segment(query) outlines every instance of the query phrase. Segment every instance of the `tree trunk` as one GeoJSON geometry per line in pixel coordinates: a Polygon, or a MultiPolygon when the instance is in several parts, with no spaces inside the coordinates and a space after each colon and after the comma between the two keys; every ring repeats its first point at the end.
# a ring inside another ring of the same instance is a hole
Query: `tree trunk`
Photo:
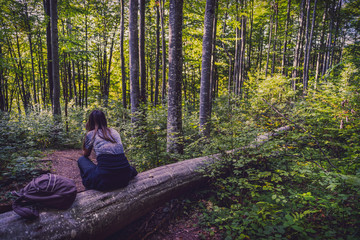
{"type": "Polygon", "coordinates": [[[31,29],[29,16],[28,12],[27,3],[24,4],[25,10],[25,22],[27,27],[28,35],[29,46],[30,52],[31,66],[32,72],[31,70],[31,75],[33,86],[33,94],[34,104],[37,104],[37,92],[35,75],[34,60],[33,54],[32,37],[32,31],[31,29]]]}
{"type": "Polygon", "coordinates": [[[274,12],[275,26],[274,33],[273,50],[272,62],[271,77],[272,77],[275,72],[276,58],[276,52],[277,38],[278,20],[278,3],[274,1],[274,12]]]}
{"type": "Polygon", "coordinates": [[[247,68],[249,72],[251,68],[252,52],[252,41],[253,27],[254,11],[254,0],[251,0],[251,6],[250,23],[250,29],[249,38],[248,43],[249,41],[248,54],[248,61],[247,68]]]}
{"type": "Polygon", "coordinates": [[[159,76],[160,58],[160,32],[159,27],[160,23],[160,16],[159,5],[156,5],[156,52],[155,71],[155,95],[154,104],[155,106],[158,104],[159,92],[159,76]]]}
{"type": "Polygon", "coordinates": [[[124,0],[120,0],[121,4],[121,14],[120,33],[120,48],[121,66],[122,86],[122,100],[124,109],[128,108],[127,107],[127,93],[126,74],[125,64],[124,47],[124,0]]]}
{"type": "Polygon", "coordinates": [[[242,96],[243,88],[243,84],[245,76],[245,58],[246,40],[246,23],[247,19],[246,16],[243,15],[241,18],[241,36],[240,49],[239,68],[239,95],[242,96]]]}
{"type": "Polygon", "coordinates": [[[287,71],[288,73],[287,66],[287,41],[288,31],[290,19],[290,18],[291,0],[288,0],[287,11],[287,17],[285,27],[285,32],[283,48],[282,66],[282,72],[284,76],[287,76],[287,71]]]}
{"type": "Polygon", "coordinates": [[[140,60],[140,80],[141,84],[140,91],[140,99],[139,99],[142,103],[146,103],[146,76],[145,55],[145,0],[139,0],[140,8],[140,37],[139,46],[140,56],[139,54],[140,60]]]}
{"type": "Polygon", "coordinates": [[[53,114],[55,119],[60,120],[61,116],[60,95],[60,88],[59,69],[59,65],[58,44],[58,35],[57,22],[58,18],[57,11],[57,0],[50,0],[50,6],[51,28],[51,50],[52,54],[53,86],[53,114]]]}
{"type": "Polygon", "coordinates": [[[341,21],[340,13],[342,2],[342,0],[339,0],[338,4],[335,11],[334,10],[335,14],[334,18],[336,18],[336,22],[335,33],[334,40],[332,44],[332,50],[330,58],[330,62],[329,66],[331,67],[333,64],[334,57],[336,46],[337,41],[339,33],[339,29],[341,21]]]}
{"type": "Polygon", "coordinates": [[[215,9],[215,0],[206,0],[206,7],[204,25],[203,45],[202,52],[202,67],[201,76],[200,99],[200,134],[206,137],[210,137],[210,110],[211,106],[210,97],[211,92],[210,91],[211,61],[212,51],[213,33],[215,9]]]}
{"type": "MultiPolygon", "coordinates": [[[[92,190],[79,193],[70,209],[66,210],[54,210],[48,209],[40,214],[38,219],[30,221],[22,219],[12,211],[0,214],[0,236],[2,240],[25,239],[104,239],[159,206],[165,202],[182,194],[196,189],[196,186],[202,186],[207,183],[208,178],[200,170],[206,170],[208,166],[212,163],[221,161],[223,157],[222,153],[213,155],[191,159],[155,168],[145,172],[140,173],[127,187],[108,192],[103,192],[92,190]]],[[[289,131],[291,127],[283,127],[275,130],[275,133],[269,133],[261,135],[250,145],[246,148],[254,148],[268,141],[272,137],[284,131],[289,131]]],[[[227,154],[236,154],[236,150],[230,150],[227,154]]]]}
{"type": "MultiPolygon", "coordinates": [[[[3,68],[4,67],[0,66],[0,109],[1,111],[5,111],[7,110],[6,108],[7,104],[5,100],[6,93],[5,93],[6,88],[3,68]]],[[[0,59],[3,59],[2,46],[1,44],[0,47],[0,59]]]]}
{"type": "Polygon", "coordinates": [[[168,103],[167,133],[167,152],[172,153],[183,153],[183,142],[182,119],[182,95],[181,91],[182,77],[182,35],[183,13],[183,0],[170,0],[169,23],[169,76],[168,103]]]}
{"type": "Polygon", "coordinates": [[[299,68],[300,54],[300,47],[302,40],[303,22],[304,13],[303,15],[305,0],[302,0],[300,7],[299,26],[300,24],[298,32],[296,45],[294,55],[293,65],[292,76],[292,87],[294,91],[296,90],[296,86],[297,78],[299,73],[298,68],[299,68]]]}
{"type": "Polygon", "coordinates": [[[43,0],[44,7],[45,11],[45,14],[49,19],[47,23],[46,32],[47,53],[47,67],[48,73],[49,91],[49,96],[51,101],[52,107],[53,105],[53,72],[52,59],[52,55],[51,28],[50,9],[50,0],[43,0]]]}
{"type": "Polygon", "coordinates": [[[319,77],[319,76],[321,73],[322,65],[321,67],[324,51],[324,38],[325,32],[326,18],[327,12],[326,7],[323,14],[322,26],[322,30],[320,40],[320,44],[318,53],[316,66],[315,81],[314,89],[316,89],[319,77]]]}
{"type": "Polygon", "coordinates": [[[309,73],[309,68],[310,56],[312,44],[312,39],[315,25],[316,11],[317,0],[315,0],[314,4],[313,17],[312,21],[310,34],[308,36],[308,26],[310,22],[310,0],[308,0],[307,8],[308,6],[307,13],[307,28],[306,32],[307,36],[306,41],[306,45],[304,57],[304,61],[303,80],[303,90],[304,94],[305,94],[308,87],[309,73]]]}
{"type": "Polygon", "coordinates": [[[329,67],[330,51],[330,49],[332,41],[332,36],[334,20],[334,13],[335,3],[330,3],[329,11],[330,21],[329,26],[329,30],[325,47],[324,59],[323,64],[322,72],[322,76],[323,78],[325,74],[329,67]]]}
{"type": "MultiPolygon", "coordinates": [[[[85,94],[85,107],[89,106],[88,105],[88,92],[89,74],[88,70],[89,66],[89,61],[88,44],[88,16],[86,11],[85,20],[85,35],[86,57],[86,71],[85,94]]],[[[69,86],[71,86],[70,84],[69,86]]],[[[70,88],[71,90],[71,87],[70,88]]]]}
{"type": "Polygon", "coordinates": [[[129,52],[130,64],[129,68],[130,70],[130,89],[131,111],[132,115],[131,119],[132,123],[135,123],[139,120],[137,114],[139,106],[139,50],[138,27],[138,0],[129,0],[129,10],[130,14],[129,21],[129,52]]]}
{"type": "Polygon", "coordinates": [[[272,36],[272,31],[273,23],[274,19],[273,21],[275,15],[273,13],[270,17],[270,23],[268,45],[267,58],[265,72],[265,78],[267,77],[268,71],[269,59],[271,46],[272,36]]]}
{"type": "Polygon", "coordinates": [[[164,4],[165,0],[160,0],[160,4],[161,24],[162,45],[162,103],[164,104],[166,100],[165,98],[166,92],[166,51],[165,31],[164,18],[164,4]]]}

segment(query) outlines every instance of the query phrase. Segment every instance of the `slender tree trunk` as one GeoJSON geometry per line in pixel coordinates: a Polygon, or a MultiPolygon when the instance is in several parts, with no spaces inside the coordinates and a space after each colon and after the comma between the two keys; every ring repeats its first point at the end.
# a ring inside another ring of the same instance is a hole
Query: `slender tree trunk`
{"type": "MultiPolygon", "coordinates": [[[[317,0],[315,0],[314,4],[313,17],[311,27],[311,31],[309,35],[308,37],[307,35],[306,48],[304,59],[303,81],[303,88],[304,94],[305,94],[308,87],[309,73],[309,68],[310,56],[312,44],[312,39],[315,25],[316,11],[317,0]]],[[[307,16],[308,14],[307,20],[309,23],[307,23],[307,25],[310,23],[310,0],[308,0],[308,5],[307,16]]],[[[307,31],[305,32],[308,32],[308,28],[307,31]]]]}
{"type": "Polygon", "coordinates": [[[155,71],[155,99],[154,104],[155,106],[158,104],[159,92],[159,76],[160,58],[160,29],[159,31],[160,25],[160,16],[159,5],[156,5],[156,52],[155,71]]]}
{"type": "Polygon", "coordinates": [[[167,136],[167,153],[176,153],[183,154],[183,141],[182,118],[182,98],[181,94],[182,74],[182,35],[183,13],[183,0],[170,0],[169,23],[169,30],[170,34],[169,39],[169,79],[168,102],[167,136]]]}
{"type": "MultiPolygon", "coordinates": [[[[85,37],[86,55],[86,74],[85,91],[85,107],[89,106],[88,105],[88,91],[89,73],[89,61],[88,44],[88,16],[86,12],[85,19],[85,37]]],[[[85,3],[86,5],[86,0],[85,3]]],[[[71,86],[70,84],[69,86],[71,86]]],[[[70,88],[71,90],[71,87],[70,88]]]]}
{"type": "Polygon", "coordinates": [[[78,97],[76,85],[75,70],[75,63],[73,59],[72,62],[72,82],[74,93],[75,101],[75,105],[78,105],[78,97]]]}
{"type": "Polygon", "coordinates": [[[245,53],[246,35],[246,21],[247,19],[245,15],[241,16],[241,34],[240,49],[239,68],[239,86],[238,90],[241,97],[242,95],[243,89],[243,85],[245,74],[245,53]]]}
{"type": "Polygon", "coordinates": [[[329,30],[325,47],[324,59],[323,63],[322,76],[323,78],[325,74],[329,67],[330,57],[330,51],[332,40],[332,36],[334,20],[334,13],[335,3],[331,3],[329,9],[329,18],[330,16],[329,30]]]}
{"type": "Polygon", "coordinates": [[[284,76],[287,76],[288,72],[287,67],[287,43],[288,31],[290,19],[291,1],[292,0],[288,0],[287,11],[287,17],[285,27],[285,35],[283,47],[282,67],[282,72],[284,76]]]}
{"type": "MultiPolygon", "coordinates": [[[[238,92],[238,83],[239,65],[239,52],[240,50],[239,45],[240,47],[239,38],[239,29],[237,26],[235,29],[235,36],[236,34],[235,43],[235,51],[234,60],[233,79],[233,90],[234,94],[237,94],[238,92]]],[[[238,5],[239,5],[238,1],[236,1],[236,19],[239,23],[238,9],[238,5]]]]}
{"type": "Polygon", "coordinates": [[[53,107],[54,104],[53,103],[53,74],[52,55],[52,51],[51,32],[51,28],[50,9],[50,1],[52,0],[43,0],[44,7],[45,11],[45,14],[49,19],[47,23],[46,32],[47,53],[47,64],[48,76],[50,100],[53,107]]]}
{"type": "Polygon", "coordinates": [[[124,109],[128,108],[127,107],[127,86],[125,61],[124,50],[124,0],[120,0],[121,8],[121,12],[120,35],[120,48],[121,66],[122,86],[122,101],[124,109]]]}
{"type": "Polygon", "coordinates": [[[216,54],[216,44],[217,24],[218,7],[218,3],[216,0],[215,3],[215,11],[213,20],[212,39],[212,48],[211,52],[212,52],[211,58],[210,83],[210,111],[209,115],[211,116],[212,108],[212,104],[215,98],[216,94],[217,79],[216,54]]]}
{"type": "Polygon", "coordinates": [[[306,66],[308,49],[309,47],[309,35],[310,15],[310,8],[311,8],[310,4],[310,0],[306,0],[306,18],[305,23],[306,21],[305,28],[305,46],[304,55],[303,74],[303,93],[304,95],[307,88],[307,84],[305,76],[307,71],[306,66]]]}
{"type": "Polygon", "coordinates": [[[342,2],[342,0],[339,0],[338,4],[335,11],[333,12],[336,12],[334,17],[336,20],[335,26],[336,25],[335,29],[335,33],[334,40],[332,44],[331,56],[330,57],[330,62],[329,66],[331,67],[333,64],[333,62],[336,46],[339,33],[339,28],[341,21],[340,13],[342,2]]]}
{"type": "Polygon", "coordinates": [[[166,66],[166,49],[165,32],[164,13],[164,6],[165,0],[160,0],[160,1],[161,27],[162,45],[162,103],[164,104],[166,100],[165,98],[166,94],[166,71],[167,67],[166,66]]]}
{"type": "Polygon", "coordinates": [[[78,59],[77,64],[77,70],[78,86],[78,105],[81,107],[83,105],[82,100],[82,80],[80,68],[80,62],[78,59]]]}
{"type": "Polygon", "coordinates": [[[211,105],[210,98],[210,87],[211,81],[210,83],[211,71],[211,61],[212,51],[213,29],[215,10],[215,0],[206,0],[206,7],[204,25],[203,45],[202,56],[201,86],[200,89],[200,134],[209,138],[210,134],[210,117],[211,119],[210,112],[211,105]]]}
{"type": "Polygon", "coordinates": [[[130,89],[131,111],[132,115],[131,119],[132,123],[136,123],[138,120],[139,96],[139,50],[138,27],[138,0],[129,0],[129,9],[130,13],[129,22],[129,47],[130,67],[129,65],[130,73],[130,89]]]}
{"type": "Polygon", "coordinates": [[[298,32],[296,45],[294,55],[293,67],[292,76],[292,87],[295,92],[296,89],[296,85],[299,72],[299,68],[300,54],[300,47],[302,40],[303,22],[304,12],[303,14],[304,8],[305,0],[302,0],[300,8],[299,25],[300,25],[299,28],[298,32]]]}
{"type": "MultiPolygon", "coordinates": [[[[0,66],[0,110],[2,111],[6,111],[6,107],[5,106],[7,105],[5,99],[5,95],[6,95],[5,91],[6,87],[4,79],[3,68],[4,67],[0,66]]],[[[0,59],[3,59],[2,46],[1,44],[0,47],[0,59]]]]}
{"type": "Polygon", "coordinates": [[[272,77],[275,72],[276,58],[276,52],[277,38],[278,20],[278,3],[274,1],[274,12],[275,26],[274,33],[273,50],[272,62],[271,77],[272,77]]]}
{"type": "Polygon", "coordinates": [[[252,41],[253,27],[254,11],[254,0],[251,0],[251,6],[250,23],[250,29],[249,38],[248,43],[249,41],[248,54],[248,61],[247,68],[249,72],[251,68],[252,51],[252,41]]]}
{"type": "Polygon", "coordinates": [[[57,13],[57,0],[50,0],[50,5],[51,27],[51,34],[52,56],[53,78],[53,114],[55,119],[56,117],[59,121],[61,117],[60,95],[60,88],[59,69],[59,65],[58,44],[58,35],[57,22],[58,18],[57,13]]]}
{"type": "Polygon", "coordinates": [[[268,45],[267,58],[265,72],[265,79],[267,76],[268,72],[269,60],[271,45],[272,38],[272,34],[273,22],[274,15],[273,13],[270,17],[270,23],[268,45]]]}
{"type": "Polygon", "coordinates": [[[140,8],[140,37],[139,46],[140,56],[139,54],[140,60],[140,80],[141,84],[140,91],[140,99],[139,99],[142,103],[146,103],[146,76],[145,55],[145,0],[139,0],[140,8]]]}
{"type": "Polygon", "coordinates": [[[24,4],[25,10],[25,22],[27,27],[28,33],[28,37],[30,53],[31,66],[32,72],[31,70],[31,75],[33,87],[33,95],[34,103],[37,104],[37,92],[35,75],[34,60],[33,54],[32,37],[32,30],[30,25],[30,21],[28,13],[27,3],[24,4]]]}
{"type": "Polygon", "coordinates": [[[116,31],[114,31],[113,36],[111,42],[110,53],[109,57],[109,61],[108,68],[106,72],[107,72],[105,80],[105,97],[106,103],[105,101],[105,106],[107,106],[109,97],[110,85],[111,67],[113,52],[115,39],[115,35],[116,31]]]}
{"type": "Polygon", "coordinates": [[[21,85],[21,89],[19,84],[19,87],[20,95],[22,99],[24,108],[24,111],[27,113],[29,103],[28,99],[28,95],[27,91],[26,84],[24,77],[24,69],[21,58],[22,59],[20,50],[20,46],[18,32],[17,27],[16,30],[16,42],[17,46],[18,58],[19,59],[17,63],[17,69],[19,73],[16,73],[16,78],[18,78],[18,81],[21,85]]]}
{"type": "Polygon", "coordinates": [[[257,58],[257,62],[256,65],[258,69],[261,69],[262,64],[262,60],[263,44],[263,36],[262,31],[263,33],[263,27],[261,27],[260,30],[260,39],[259,43],[258,52],[259,53],[257,58]]]}
{"type": "Polygon", "coordinates": [[[315,82],[314,89],[316,89],[319,78],[320,72],[322,68],[321,64],[322,64],[321,60],[323,59],[324,49],[324,37],[325,33],[326,17],[327,10],[325,8],[322,19],[322,30],[320,39],[320,43],[319,52],[317,58],[316,69],[315,82]]]}

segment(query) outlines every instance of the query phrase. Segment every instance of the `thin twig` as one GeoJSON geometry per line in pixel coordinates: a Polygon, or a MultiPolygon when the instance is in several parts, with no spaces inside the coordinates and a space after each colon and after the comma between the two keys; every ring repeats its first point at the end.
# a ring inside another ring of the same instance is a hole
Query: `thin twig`
{"type": "Polygon", "coordinates": [[[301,126],[300,126],[293,121],[291,120],[276,109],[273,105],[269,103],[263,98],[261,99],[268,105],[278,114],[293,124],[298,128],[303,130],[306,133],[308,133],[309,137],[313,139],[315,141],[318,148],[322,153],[324,157],[331,166],[337,170],[338,170],[331,162],[325,154],[325,153],[322,149],[317,139],[311,135],[311,133],[301,126]]]}

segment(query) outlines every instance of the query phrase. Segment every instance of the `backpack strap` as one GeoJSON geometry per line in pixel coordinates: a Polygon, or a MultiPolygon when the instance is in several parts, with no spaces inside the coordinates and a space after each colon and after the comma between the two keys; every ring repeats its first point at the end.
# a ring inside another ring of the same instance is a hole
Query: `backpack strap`
{"type": "Polygon", "coordinates": [[[45,191],[49,192],[53,192],[54,190],[55,185],[56,181],[56,175],[48,173],[50,174],[48,174],[49,176],[48,184],[45,191]]]}
{"type": "Polygon", "coordinates": [[[38,217],[39,215],[39,211],[37,205],[32,202],[28,200],[27,200],[25,196],[21,196],[15,200],[12,205],[14,212],[21,216],[27,219],[33,219],[38,217]]]}

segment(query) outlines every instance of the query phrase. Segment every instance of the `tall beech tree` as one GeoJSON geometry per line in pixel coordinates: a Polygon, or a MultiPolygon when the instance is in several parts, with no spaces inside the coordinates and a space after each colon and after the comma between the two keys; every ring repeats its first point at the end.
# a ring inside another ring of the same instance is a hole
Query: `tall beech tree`
{"type": "Polygon", "coordinates": [[[164,9],[164,6],[165,0],[160,0],[160,9],[161,27],[162,45],[162,100],[163,104],[165,102],[166,90],[166,71],[167,67],[166,56],[166,49],[165,30],[164,9]]]}
{"type": "Polygon", "coordinates": [[[310,23],[310,9],[311,5],[310,4],[310,0],[308,0],[307,3],[307,11],[306,38],[306,43],[304,55],[303,80],[303,92],[305,93],[308,87],[309,74],[309,70],[310,56],[312,45],[312,41],[315,24],[316,12],[317,0],[314,1],[314,5],[313,12],[311,28],[310,33],[308,31],[308,26],[310,23]]]}
{"type": "Polygon", "coordinates": [[[57,23],[58,19],[57,4],[57,0],[50,0],[50,7],[51,29],[51,47],[52,57],[53,89],[53,113],[55,118],[59,118],[61,117],[60,94],[60,88],[59,67],[59,56],[58,49],[59,51],[58,34],[58,25],[57,23]]]}
{"type": "Polygon", "coordinates": [[[140,8],[139,6],[140,12],[140,27],[139,25],[140,33],[139,48],[140,54],[139,56],[140,58],[140,101],[144,103],[146,103],[146,79],[145,50],[145,0],[139,0],[140,8]]]}
{"type": "Polygon", "coordinates": [[[288,37],[288,32],[290,19],[291,1],[292,0],[288,0],[287,9],[287,14],[285,26],[285,30],[284,35],[285,33],[283,47],[282,65],[282,71],[283,75],[287,76],[288,72],[287,74],[287,55],[288,37]]]}
{"type": "Polygon", "coordinates": [[[140,92],[139,91],[139,49],[138,26],[138,0],[129,0],[129,49],[130,67],[129,65],[130,73],[130,91],[131,113],[133,114],[131,118],[132,124],[138,121],[139,96],[140,92]]]}
{"type": "Polygon", "coordinates": [[[155,89],[154,104],[155,106],[158,104],[159,94],[159,81],[160,55],[160,29],[159,31],[160,25],[160,5],[159,3],[155,5],[156,11],[156,51],[155,70],[155,89]]]}
{"type": "Polygon", "coordinates": [[[123,107],[126,108],[127,108],[127,89],[126,70],[125,62],[124,45],[124,29],[125,31],[124,22],[124,0],[120,0],[121,13],[120,32],[120,50],[121,66],[122,86],[122,99],[123,107]]]}
{"type": "Polygon", "coordinates": [[[183,153],[183,141],[182,118],[182,93],[181,89],[182,79],[182,35],[183,13],[183,0],[170,0],[169,19],[169,70],[168,103],[167,133],[167,152],[172,153],[183,153]]]}
{"type": "Polygon", "coordinates": [[[210,98],[211,90],[211,84],[210,80],[211,76],[211,59],[213,47],[213,33],[215,10],[215,0],[207,0],[206,5],[204,25],[203,45],[202,54],[202,65],[201,76],[200,99],[200,132],[203,136],[210,137],[210,120],[211,116],[210,112],[211,104],[210,98]]]}
{"type": "Polygon", "coordinates": [[[302,41],[303,33],[304,16],[305,0],[302,0],[301,3],[300,7],[299,20],[299,27],[297,35],[296,44],[296,46],[294,52],[293,66],[292,75],[292,86],[294,90],[296,90],[296,86],[298,75],[299,77],[299,69],[300,61],[301,49],[300,51],[302,41]]]}
{"type": "Polygon", "coordinates": [[[51,43],[52,45],[51,38],[51,29],[50,10],[50,0],[43,0],[43,2],[46,18],[47,22],[46,27],[46,35],[47,55],[47,69],[49,88],[49,94],[50,100],[53,106],[53,74],[52,55],[52,48],[51,43]]]}

